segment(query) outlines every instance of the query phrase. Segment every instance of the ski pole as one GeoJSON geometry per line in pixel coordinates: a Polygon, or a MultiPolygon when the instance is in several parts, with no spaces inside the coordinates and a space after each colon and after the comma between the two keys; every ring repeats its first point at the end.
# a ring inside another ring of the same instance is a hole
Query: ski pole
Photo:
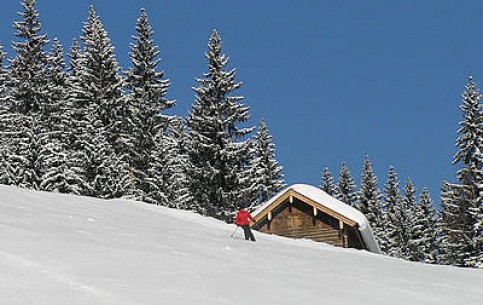
{"type": "Polygon", "coordinates": [[[236,231],[238,230],[239,226],[237,226],[233,232],[230,237],[233,237],[236,231]]]}

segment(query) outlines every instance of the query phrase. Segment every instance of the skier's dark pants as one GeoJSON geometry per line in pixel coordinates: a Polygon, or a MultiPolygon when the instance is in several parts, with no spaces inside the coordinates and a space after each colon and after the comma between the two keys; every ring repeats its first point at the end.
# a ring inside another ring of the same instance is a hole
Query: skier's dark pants
{"type": "Polygon", "coordinates": [[[256,241],[254,236],[253,233],[252,233],[249,225],[245,225],[241,226],[244,231],[245,239],[246,240],[256,241]]]}

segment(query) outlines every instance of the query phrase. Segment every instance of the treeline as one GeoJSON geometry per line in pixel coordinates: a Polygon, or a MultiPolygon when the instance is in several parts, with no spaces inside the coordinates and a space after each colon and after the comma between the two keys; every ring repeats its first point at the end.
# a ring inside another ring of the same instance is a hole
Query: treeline
{"type": "Polygon", "coordinates": [[[413,181],[408,178],[402,190],[394,167],[390,165],[387,180],[381,192],[379,182],[372,168],[371,161],[367,157],[364,163],[361,179],[361,185],[358,189],[347,165],[343,163],[337,182],[335,182],[328,168],[324,168],[320,188],[329,194],[358,209],[367,217],[382,251],[392,256],[413,261],[422,261],[428,263],[453,265],[457,266],[483,268],[483,109],[480,91],[471,76],[462,95],[461,109],[463,120],[459,123],[458,136],[456,143],[458,150],[452,163],[458,167],[456,174],[456,183],[442,182],[440,198],[441,210],[437,211],[427,188],[423,187],[419,195],[413,181]]]}
{"type": "Polygon", "coordinates": [[[135,33],[130,48],[131,67],[124,71],[118,64],[109,35],[92,5],[89,9],[88,20],[83,24],[82,36],[74,41],[67,56],[60,42],[54,38],[51,43],[43,32],[35,0],[22,0],[23,11],[19,13],[21,20],[14,23],[16,41],[11,44],[16,56],[9,58],[0,47],[0,183],[33,189],[107,198],[127,197],[164,206],[195,210],[202,214],[230,221],[234,212],[241,207],[253,207],[264,201],[284,186],[282,170],[275,158],[275,149],[267,125],[261,120],[258,127],[240,127],[249,121],[249,108],[242,103],[243,97],[235,94],[242,84],[236,80],[236,69],[227,69],[228,59],[222,51],[222,41],[216,29],[210,36],[206,55],[209,67],[202,77],[196,78],[195,99],[187,118],[166,115],[166,110],[174,108],[176,103],[166,97],[171,84],[160,69],[159,51],[152,38],[153,34],[146,11],[142,10],[135,26],[135,33]]]}
{"type": "Polygon", "coordinates": [[[329,169],[325,167],[322,175],[320,188],[332,196],[360,210],[368,219],[380,248],[386,254],[403,259],[434,264],[452,264],[452,262],[444,261],[440,223],[436,209],[427,188],[423,187],[421,193],[417,197],[417,190],[411,179],[407,179],[402,190],[401,185],[394,167],[390,166],[387,180],[381,192],[379,185],[379,181],[373,170],[371,160],[366,157],[363,165],[360,188],[358,188],[348,166],[343,162],[337,181],[335,181],[329,169]]]}

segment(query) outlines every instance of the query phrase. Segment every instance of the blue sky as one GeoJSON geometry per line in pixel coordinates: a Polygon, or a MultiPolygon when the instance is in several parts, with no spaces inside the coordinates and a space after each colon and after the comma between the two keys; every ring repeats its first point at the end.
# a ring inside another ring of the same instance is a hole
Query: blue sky
{"type": "MultiPolygon", "coordinates": [[[[409,176],[419,188],[427,185],[436,200],[442,180],[454,180],[455,167],[451,163],[456,150],[454,145],[458,129],[460,97],[469,74],[473,75],[478,85],[483,83],[483,1],[308,1],[276,1],[90,0],[37,0],[44,32],[51,38],[58,37],[67,50],[72,40],[80,35],[83,22],[87,19],[89,5],[93,3],[115,45],[118,61],[125,70],[129,67],[128,50],[140,8],[146,8],[155,33],[154,38],[161,51],[162,66],[172,83],[168,96],[179,103],[172,112],[184,116],[195,99],[191,87],[196,85],[194,79],[207,70],[204,55],[209,35],[217,27],[222,37],[225,51],[244,84],[240,92],[251,109],[251,125],[256,125],[260,118],[264,118],[273,134],[279,162],[284,166],[287,183],[319,184],[322,168],[327,165],[335,177],[339,173],[342,161],[346,161],[359,184],[363,158],[369,154],[382,187],[385,182],[389,164],[395,167],[402,184],[409,176]]],[[[3,0],[0,12],[0,42],[12,56],[10,42],[14,39],[12,23],[19,20],[16,12],[21,11],[20,0],[3,0]]]]}

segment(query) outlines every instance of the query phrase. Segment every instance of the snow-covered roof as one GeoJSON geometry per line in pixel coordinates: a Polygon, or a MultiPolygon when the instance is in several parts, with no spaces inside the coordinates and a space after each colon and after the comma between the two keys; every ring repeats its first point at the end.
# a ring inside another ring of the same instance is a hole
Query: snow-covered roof
{"type": "Polygon", "coordinates": [[[340,215],[357,223],[362,238],[368,250],[375,253],[380,253],[380,250],[372,232],[372,230],[367,219],[360,211],[329,195],[319,188],[304,184],[296,184],[288,187],[281,191],[253,212],[253,216],[255,217],[263,212],[279,198],[287,192],[291,190],[304,196],[319,204],[322,207],[327,208],[340,215]]]}

